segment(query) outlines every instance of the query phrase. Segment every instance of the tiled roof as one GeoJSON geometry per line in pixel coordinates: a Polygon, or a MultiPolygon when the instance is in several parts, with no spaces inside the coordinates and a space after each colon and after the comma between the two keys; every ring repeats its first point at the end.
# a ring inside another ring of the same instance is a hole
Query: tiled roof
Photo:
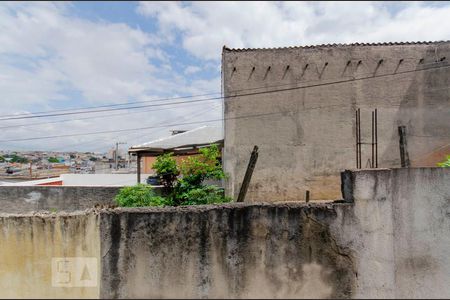
{"type": "Polygon", "coordinates": [[[410,45],[427,45],[447,43],[450,41],[419,41],[415,42],[391,42],[369,43],[358,43],[342,44],[338,43],[330,44],[310,45],[302,46],[278,47],[270,48],[228,48],[227,46],[223,46],[223,51],[228,51],[241,52],[245,51],[266,50],[292,49],[304,49],[313,48],[334,47],[338,47],[361,46],[387,46],[410,45]]]}

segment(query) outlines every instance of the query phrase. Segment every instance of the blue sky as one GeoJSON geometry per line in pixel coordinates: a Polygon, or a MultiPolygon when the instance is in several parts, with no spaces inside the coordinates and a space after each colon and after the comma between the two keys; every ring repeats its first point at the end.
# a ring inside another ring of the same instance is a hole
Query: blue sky
{"type": "MultiPolygon", "coordinates": [[[[117,2],[1,2],[0,8],[0,115],[19,114],[32,112],[150,100],[160,98],[220,92],[220,58],[223,44],[235,48],[246,47],[273,47],[332,43],[438,40],[450,40],[450,2],[206,2],[117,2]]],[[[107,151],[118,140],[127,141],[128,145],[138,144],[167,135],[171,129],[188,129],[199,125],[175,125],[184,122],[217,119],[222,118],[222,106],[220,100],[202,103],[179,105],[156,110],[152,108],[91,115],[0,121],[0,149],[12,149],[107,151]],[[21,142],[1,142],[11,139],[156,126],[163,124],[174,126],[124,133],[113,133],[21,142]]]]}

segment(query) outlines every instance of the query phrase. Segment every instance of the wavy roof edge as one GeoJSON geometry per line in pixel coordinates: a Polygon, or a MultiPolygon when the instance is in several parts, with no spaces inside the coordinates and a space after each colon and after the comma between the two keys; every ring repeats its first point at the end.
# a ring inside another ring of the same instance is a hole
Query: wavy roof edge
{"type": "Polygon", "coordinates": [[[230,48],[225,45],[223,47],[223,51],[231,51],[240,52],[245,51],[266,50],[270,50],[293,49],[304,49],[326,47],[338,47],[361,46],[384,46],[419,45],[429,45],[436,44],[449,43],[450,40],[443,40],[441,41],[426,41],[404,42],[389,42],[367,43],[354,43],[344,44],[340,43],[326,44],[313,45],[299,46],[275,47],[269,48],[230,48]]]}

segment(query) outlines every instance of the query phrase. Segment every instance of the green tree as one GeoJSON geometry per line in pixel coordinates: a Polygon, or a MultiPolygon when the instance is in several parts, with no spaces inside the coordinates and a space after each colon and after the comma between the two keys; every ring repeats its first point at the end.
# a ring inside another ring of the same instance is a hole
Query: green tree
{"type": "Polygon", "coordinates": [[[28,159],[27,159],[24,157],[18,156],[17,154],[13,154],[9,156],[6,157],[11,158],[10,162],[15,163],[28,163],[28,159]]]}
{"type": "Polygon", "coordinates": [[[182,162],[180,166],[181,172],[183,179],[194,185],[199,185],[206,179],[215,179],[219,180],[225,177],[219,158],[220,158],[220,152],[217,145],[212,145],[212,146],[204,148],[199,149],[200,155],[191,156],[184,160],[182,162]]]}
{"type": "Polygon", "coordinates": [[[166,190],[166,192],[170,192],[172,190],[178,175],[180,174],[176,161],[173,157],[173,153],[166,153],[158,156],[155,162],[151,167],[155,170],[166,190]]]}
{"type": "Polygon", "coordinates": [[[217,187],[212,185],[206,185],[202,183],[206,179],[212,179],[219,180],[226,177],[220,162],[220,152],[217,145],[212,145],[209,147],[203,148],[199,150],[200,154],[198,155],[192,156],[182,161],[180,166],[182,178],[176,183],[173,202],[179,205],[202,204],[222,203],[231,201],[233,199],[225,197],[223,189],[217,187]]]}
{"type": "Polygon", "coordinates": [[[59,163],[59,160],[55,157],[49,157],[48,160],[49,163],[59,163]]]}
{"type": "Polygon", "coordinates": [[[214,185],[208,185],[204,184],[204,179],[214,179],[218,180],[226,178],[220,160],[220,152],[217,145],[213,145],[209,147],[200,149],[199,154],[183,160],[178,167],[172,153],[168,153],[158,156],[156,161],[152,166],[161,180],[164,186],[163,197],[148,194],[144,189],[145,185],[139,185],[122,189],[120,196],[116,197],[118,204],[122,206],[159,206],[160,204],[177,206],[182,205],[191,205],[208,204],[229,202],[233,199],[224,196],[224,190],[214,185]],[[139,200],[148,196],[148,200],[139,200]],[[181,178],[178,178],[181,173],[181,178]]]}
{"type": "Polygon", "coordinates": [[[437,164],[438,166],[443,167],[450,167],[450,155],[447,155],[446,158],[446,160],[437,164]]]}

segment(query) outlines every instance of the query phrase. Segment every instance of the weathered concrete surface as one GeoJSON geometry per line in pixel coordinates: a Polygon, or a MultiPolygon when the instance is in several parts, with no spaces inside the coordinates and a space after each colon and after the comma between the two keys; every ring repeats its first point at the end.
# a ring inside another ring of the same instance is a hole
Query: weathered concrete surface
{"type": "Polygon", "coordinates": [[[231,205],[139,210],[118,210],[102,214],[101,220],[102,258],[102,282],[101,297],[106,298],[329,298],[350,298],[355,288],[356,275],[350,251],[339,247],[331,233],[328,224],[336,218],[336,205],[319,204],[312,206],[291,203],[282,205],[231,205]]]}
{"type": "Polygon", "coordinates": [[[344,186],[347,203],[236,203],[223,205],[169,208],[109,209],[73,213],[14,215],[0,215],[0,298],[100,297],[105,298],[272,298],[450,298],[450,172],[450,168],[412,168],[352,171],[345,176],[344,186]],[[55,288],[50,286],[50,262],[52,257],[70,257],[75,256],[99,258],[99,288],[55,288]]]}
{"type": "Polygon", "coordinates": [[[438,168],[400,169],[366,170],[353,172],[350,181],[351,203],[305,204],[292,202],[276,204],[236,204],[181,208],[114,210],[102,214],[100,228],[102,243],[102,297],[125,298],[312,298],[450,298],[450,275],[450,169],[438,168]]]}
{"type": "Polygon", "coordinates": [[[92,208],[97,204],[113,204],[115,196],[121,187],[107,187],[55,186],[0,186],[0,212],[9,213],[24,213],[36,211],[47,210],[65,211],[67,212],[92,208]]]}
{"type": "MultiPolygon", "coordinates": [[[[99,275],[100,258],[100,248],[98,216],[92,213],[81,212],[67,215],[63,214],[15,215],[0,215],[0,298],[99,298],[99,292],[98,275],[96,286],[86,287],[54,287],[52,280],[52,258],[65,257],[86,257],[98,259],[97,270],[90,269],[90,276],[95,276],[94,271],[99,275]]],[[[69,276],[75,276],[72,272],[69,276]]]]}
{"type": "MultiPolygon", "coordinates": [[[[375,46],[366,45],[354,46],[347,45],[270,49],[250,49],[238,52],[224,48],[222,63],[222,79],[225,99],[224,108],[225,128],[224,167],[230,178],[227,193],[236,198],[254,145],[259,145],[259,158],[248,190],[246,202],[304,200],[306,190],[311,190],[311,199],[340,199],[340,171],[355,167],[355,109],[361,108],[361,133],[363,142],[371,142],[371,110],[378,108],[378,151],[380,167],[400,167],[397,127],[401,125],[406,126],[409,156],[413,166],[434,166],[450,152],[450,100],[448,90],[450,83],[450,42],[375,46]],[[289,90],[275,93],[258,93],[309,85],[320,85],[315,87],[289,90]],[[354,78],[358,80],[325,85],[331,82],[349,80],[354,78]],[[250,96],[233,96],[256,93],[250,96]]],[[[366,167],[371,155],[371,145],[362,145],[362,168],[366,167]]]]}
{"type": "Polygon", "coordinates": [[[354,172],[354,198],[355,204],[351,215],[342,215],[342,222],[348,225],[340,232],[334,233],[342,238],[341,242],[349,247],[358,254],[358,287],[355,297],[400,298],[450,298],[450,292],[450,211],[450,168],[412,168],[408,169],[389,169],[374,171],[364,171],[354,172]]]}

